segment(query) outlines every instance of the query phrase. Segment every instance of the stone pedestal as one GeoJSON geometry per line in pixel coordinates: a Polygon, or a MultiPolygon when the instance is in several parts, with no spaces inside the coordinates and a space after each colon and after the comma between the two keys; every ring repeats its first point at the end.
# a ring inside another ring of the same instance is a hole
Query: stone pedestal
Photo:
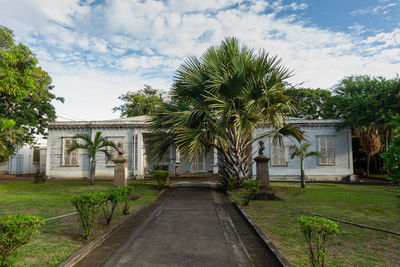
{"type": "Polygon", "coordinates": [[[257,180],[260,182],[259,191],[256,195],[255,199],[258,200],[275,200],[279,199],[275,194],[269,180],[269,172],[268,163],[270,159],[262,154],[261,154],[255,158],[256,164],[256,172],[257,180]]]}
{"type": "Polygon", "coordinates": [[[114,169],[114,187],[125,186],[127,185],[127,175],[126,164],[128,160],[126,157],[120,156],[113,159],[112,160],[114,163],[115,164],[114,169]]]}

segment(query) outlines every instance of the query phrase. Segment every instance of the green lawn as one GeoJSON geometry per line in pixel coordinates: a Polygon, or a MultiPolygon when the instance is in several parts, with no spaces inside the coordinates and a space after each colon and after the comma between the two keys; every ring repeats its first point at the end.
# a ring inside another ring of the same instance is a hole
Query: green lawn
{"type": "MultiPolygon", "coordinates": [[[[300,184],[290,183],[272,183],[276,191],[283,201],[252,201],[245,209],[258,225],[273,241],[281,251],[294,266],[308,266],[308,255],[305,241],[298,224],[298,216],[305,215],[301,210],[313,212],[318,214],[385,229],[400,232],[399,187],[367,186],[332,184],[308,184],[305,190],[300,188],[300,184]]],[[[327,257],[327,266],[400,266],[400,237],[372,230],[365,229],[340,223],[340,233],[329,244],[329,249],[327,257]]],[[[242,191],[234,191],[230,198],[241,203],[242,191]]]]}
{"type": "MultiPolygon", "coordinates": [[[[40,215],[44,218],[48,218],[74,212],[75,210],[70,201],[72,195],[81,193],[87,191],[97,191],[106,190],[112,187],[112,182],[97,182],[95,186],[90,186],[88,182],[48,182],[41,184],[37,184],[30,182],[0,182],[0,216],[10,214],[23,213],[40,215]]],[[[20,256],[15,266],[56,266],[81,247],[86,243],[78,241],[79,235],[79,227],[76,216],[70,216],[64,218],[48,221],[40,229],[40,234],[34,237],[31,242],[19,248],[20,256]]],[[[131,208],[132,210],[146,201],[152,201],[157,197],[158,191],[155,187],[153,181],[131,181],[128,183],[134,187],[134,193],[142,196],[135,201],[131,201],[131,208]]],[[[96,230],[95,235],[101,234],[107,228],[104,224],[102,217],[99,217],[99,228],[96,230]]],[[[113,224],[122,218],[121,212],[117,211],[117,215],[113,220],[113,224]]]]}

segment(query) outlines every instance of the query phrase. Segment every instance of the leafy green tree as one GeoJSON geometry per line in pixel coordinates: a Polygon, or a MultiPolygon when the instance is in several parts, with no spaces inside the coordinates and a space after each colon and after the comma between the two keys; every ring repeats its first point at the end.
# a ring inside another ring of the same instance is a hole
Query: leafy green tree
{"type": "Polygon", "coordinates": [[[308,150],[311,145],[310,143],[301,143],[300,146],[294,145],[289,146],[289,151],[291,159],[293,159],[297,156],[300,160],[301,180],[301,187],[305,189],[305,183],[304,164],[304,160],[309,157],[320,157],[322,156],[319,152],[315,151],[308,151],[308,150]]]}
{"type": "Polygon", "coordinates": [[[293,101],[293,104],[296,108],[293,113],[294,118],[295,117],[307,119],[333,119],[337,116],[334,111],[331,110],[331,106],[327,104],[329,99],[332,95],[330,91],[325,89],[297,88],[290,88],[285,91],[285,95],[291,97],[293,101]]]}
{"type": "Polygon", "coordinates": [[[395,127],[394,136],[392,139],[388,150],[384,153],[382,155],[386,162],[385,166],[388,168],[390,174],[389,176],[392,183],[398,185],[400,184],[400,115],[398,115],[393,118],[393,124],[395,127]]]}
{"type": "Polygon", "coordinates": [[[15,128],[24,130],[24,135],[19,135],[17,139],[24,143],[28,143],[33,141],[36,134],[46,135],[45,130],[49,122],[55,120],[56,116],[55,110],[51,102],[54,100],[63,101],[63,98],[57,97],[52,93],[53,88],[50,76],[38,65],[38,61],[36,57],[28,47],[20,43],[15,43],[14,36],[11,30],[0,25],[0,111],[1,117],[15,121],[15,128]]]}
{"type": "Polygon", "coordinates": [[[9,157],[13,155],[18,147],[22,145],[22,137],[24,133],[21,129],[16,129],[15,126],[15,121],[2,118],[0,118],[0,164],[8,161],[9,157]]]}
{"type": "Polygon", "coordinates": [[[154,113],[161,105],[163,101],[161,98],[156,95],[157,91],[150,86],[146,84],[143,89],[136,93],[129,92],[120,96],[119,99],[125,102],[121,105],[113,108],[113,112],[121,111],[121,117],[130,117],[144,115],[149,115],[154,113]]]}
{"type": "Polygon", "coordinates": [[[100,152],[104,153],[108,159],[111,155],[107,149],[109,147],[119,150],[117,146],[114,142],[108,140],[103,136],[101,132],[96,132],[93,142],[91,139],[91,136],[87,134],[75,134],[74,139],[82,140],[84,143],[77,142],[76,140],[72,143],[70,147],[67,151],[68,155],[77,149],[85,149],[88,154],[90,162],[90,184],[94,186],[94,181],[96,166],[96,154],[100,152]]]}
{"type": "Polygon", "coordinates": [[[161,158],[171,145],[175,144],[181,153],[193,158],[196,153],[206,151],[212,148],[217,149],[219,156],[220,183],[226,187],[230,181],[234,181],[234,187],[240,186],[243,181],[251,179],[251,169],[252,159],[251,146],[255,141],[268,135],[272,135],[275,140],[283,135],[293,136],[300,140],[302,136],[302,132],[296,128],[291,127],[285,123],[285,115],[289,114],[292,110],[289,97],[284,95],[284,87],[286,79],[290,76],[290,71],[281,65],[281,60],[276,57],[271,57],[264,49],[258,53],[247,47],[239,44],[239,40],[232,38],[227,38],[219,46],[211,47],[199,58],[195,57],[188,58],[179,68],[176,72],[172,90],[173,99],[172,103],[164,103],[158,111],[152,117],[150,124],[150,130],[154,133],[152,137],[152,154],[161,158]],[[258,137],[254,137],[255,127],[267,124],[273,126],[273,131],[258,137]]]}
{"type": "Polygon", "coordinates": [[[334,95],[328,100],[329,104],[333,107],[332,110],[336,110],[337,117],[344,119],[344,126],[352,127],[354,133],[359,139],[364,151],[367,155],[367,162],[366,171],[368,176],[370,171],[369,160],[371,156],[388,148],[390,139],[393,134],[393,127],[391,118],[395,115],[400,113],[400,78],[388,79],[381,77],[374,77],[363,75],[361,76],[352,76],[344,78],[334,89],[334,95]]]}

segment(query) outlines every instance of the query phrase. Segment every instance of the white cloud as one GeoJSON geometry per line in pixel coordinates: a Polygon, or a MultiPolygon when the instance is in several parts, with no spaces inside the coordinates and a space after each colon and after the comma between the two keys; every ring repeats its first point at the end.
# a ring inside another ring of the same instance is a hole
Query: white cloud
{"type": "MultiPolygon", "coordinates": [[[[387,14],[390,8],[395,7],[397,4],[395,2],[384,5],[378,5],[374,7],[371,6],[355,10],[350,13],[350,14],[354,16],[359,15],[363,15],[370,14],[374,15],[383,14],[387,14]]],[[[388,1],[379,1],[383,3],[386,2],[388,1]]]]}
{"type": "MultiPolygon", "coordinates": [[[[294,83],[306,82],[303,86],[329,88],[345,76],[353,74],[369,74],[392,76],[400,69],[399,55],[400,37],[400,28],[363,37],[364,26],[356,24],[350,27],[357,35],[323,29],[303,23],[294,13],[285,17],[276,15],[282,11],[289,12],[308,8],[306,3],[299,1],[294,2],[253,0],[247,1],[221,0],[183,1],[174,0],[164,1],[107,0],[103,4],[91,6],[73,0],[63,1],[50,1],[16,0],[3,3],[0,12],[0,23],[14,29],[18,40],[28,44],[38,56],[40,62],[54,79],[55,93],[66,98],[66,104],[57,104],[57,112],[64,114],[71,114],[88,119],[99,119],[115,117],[111,112],[111,108],[119,104],[117,97],[128,90],[143,88],[143,84],[149,84],[158,88],[170,88],[173,72],[188,56],[200,56],[209,46],[219,44],[225,37],[236,36],[244,43],[256,49],[263,48],[272,54],[283,58],[283,64],[294,70],[296,75],[290,80],[294,83]],[[15,8],[22,5],[26,8],[15,8]]],[[[381,12],[391,8],[390,3],[382,3],[380,10],[369,12],[381,12]]]]}

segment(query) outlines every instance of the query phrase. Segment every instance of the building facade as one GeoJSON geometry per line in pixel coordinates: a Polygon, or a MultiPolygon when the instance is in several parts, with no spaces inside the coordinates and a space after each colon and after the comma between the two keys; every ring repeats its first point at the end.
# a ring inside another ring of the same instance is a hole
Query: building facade
{"type": "MultiPolygon", "coordinates": [[[[151,134],[146,127],[148,117],[143,116],[105,121],[80,121],[56,122],[49,125],[48,133],[46,175],[50,177],[69,178],[80,178],[89,176],[89,159],[85,150],[78,150],[68,155],[67,150],[73,140],[73,136],[79,133],[89,134],[93,139],[96,132],[101,131],[102,135],[115,142],[119,148],[123,149],[128,160],[127,167],[128,177],[140,179],[157,167],[168,170],[173,174],[178,170],[182,174],[218,174],[218,159],[217,152],[213,150],[197,154],[192,161],[180,155],[174,146],[170,148],[162,160],[156,163],[151,157],[149,152],[151,144],[148,138],[151,134]]],[[[350,129],[336,130],[341,120],[310,120],[288,119],[288,123],[298,127],[305,132],[307,140],[311,143],[311,150],[320,151],[323,157],[319,159],[315,158],[309,158],[305,160],[305,172],[310,180],[340,180],[353,174],[353,165],[350,129]]],[[[283,145],[273,144],[270,139],[266,136],[264,154],[271,158],[269,163],[271,180],[295,180],[299,178],[300,169],[300,163],[298,159],[289,159],[289,146],[298,142],[285,137],[283,145]]],[[[96,160],[96,176],[112,177],[114,173],[113,163],[107,159],[103,153],[98,153],[96,160]]],[[[269,131],[268,127],[256,128],[255,135],[260,136],[269,131]]],[[[252,145],[254,154],[258,151],[258,142],[252,145]]],[[[110,152],[115,155],[118,153],[111,148],[110,152]]],[[[255,174],[255,164],[253,164],[253,174],[255,174]]]]}

